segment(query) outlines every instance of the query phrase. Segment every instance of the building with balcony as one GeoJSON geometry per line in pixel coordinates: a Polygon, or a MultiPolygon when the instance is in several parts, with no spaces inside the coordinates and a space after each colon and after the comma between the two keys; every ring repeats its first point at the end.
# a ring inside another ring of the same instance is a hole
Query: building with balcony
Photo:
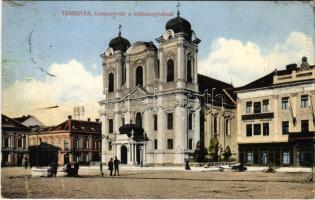
{"type": "Polygon", "coordinates": [[[314,106],[315,96],[315,66],[310,66],[307,62],[307,58],[303,56],[301,65],[299,67],[295,64],[287,65],[285,70],[276,70],[265,76],[244,86],[240,87],[236,89],[237,95],[237,141],[239,148],[239,161],[248,164],[254,164],[267,165],[271,163],[277,165],[283,165],[308,166],[314,162],[315,122],[314,106]]]}
{"type": "Polygon", "coordinates": [[[60,166],[69,162],[78,162],[81,164],[88,164],[93,161],[100,161],[101,143],[101,124],[98,119],[92,122],[89,118],[87,121],[79,120],[74,120],[70,115],[66,121],[56,126],[47,127],[43,128],[39,128],[31,133],[29,137],[30,153],[30,161],[32,165],[38,165],[42,166],[49,165],[53,161],[57,161],[60,166]]]}
{"type": "Polygon", "coordinates": [[[2,140],[1,153],[2,157],[1,161],[1,165],[2,167],[7,166],[22,166],[23,164],[23,160],[28,159],[29,155],[28,154],[28,135],[31,129],[30,128],[11,118],[7,116],[2,114],[1,117],[1,142],[2,140]]]}

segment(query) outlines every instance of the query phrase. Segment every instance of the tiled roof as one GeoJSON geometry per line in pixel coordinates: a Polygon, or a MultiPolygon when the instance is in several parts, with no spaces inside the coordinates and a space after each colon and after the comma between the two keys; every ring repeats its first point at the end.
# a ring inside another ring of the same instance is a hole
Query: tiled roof
{"type": "Polygon", "coordinates": [[[33,116],[30,115],[26,115],[28,116],[23,115],[22,117],[12,118],[15,120],[22,123],[33,116]]]}
{"type": "Polygon", "coordinates": [[[11,118],[7,116],[2,114],[1,117],[1,128],[4,130],[17,130],[26,131],[30,131],[30,128],[11,118]]]}
{"type": "Polygon", "coordinates": [[[69,119],[64,122],[56,126],[53,126],[47,127],[41,130],[41,132],[62,131],[77,132],[90,132],[101,133],[101,123],[99,122],[86,121],[80,120],[69,119]]]}

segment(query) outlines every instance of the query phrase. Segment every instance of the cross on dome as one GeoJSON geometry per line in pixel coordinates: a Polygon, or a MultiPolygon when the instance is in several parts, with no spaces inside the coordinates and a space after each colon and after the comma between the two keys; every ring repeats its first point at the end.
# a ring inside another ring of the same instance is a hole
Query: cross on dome
{"type": "Polygon", "coordinates": [[[180,14],[179,8],[181,5],[178,1],[176,6],[177,8],[177,16],[181,15],[180,14]]]}
{"type": "Polygon", "coordinates": [[[119,36],[121,36],[121,30],[122,26],[123,25],[119,24],[119,34],[118,32],[119,36]]]}

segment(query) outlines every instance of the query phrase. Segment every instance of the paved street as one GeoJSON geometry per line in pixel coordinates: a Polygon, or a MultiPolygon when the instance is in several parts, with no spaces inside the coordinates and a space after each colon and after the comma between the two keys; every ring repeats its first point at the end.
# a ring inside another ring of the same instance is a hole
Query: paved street
{"type": "Polygon", "coordinates": [[[77,178],[62,177],[52,178],[31,178],[31,173],[30,169],[26,170],[22,168],[2,168],[2,197],[9,198],[300,198],[314,198],[315,192],[313,183],[305,183],[305,180],[312,174],[308,173],[274,173],[252,172],[219,172],[165,171],[136,170],[122,171],[120,177],[110,177],[106,175],[102,177],[97,175],[83,175],[77,178]]]}

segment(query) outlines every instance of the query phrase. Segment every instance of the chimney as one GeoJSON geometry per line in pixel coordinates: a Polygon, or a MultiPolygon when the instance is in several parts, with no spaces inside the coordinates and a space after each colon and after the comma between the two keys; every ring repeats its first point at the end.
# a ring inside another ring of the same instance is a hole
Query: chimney
{"type": "Polygon", "coordinates": [[[99,119],[96,119],[96,122],[99,122],[99,119]]]}
{"type": "Polygon", "coordinates": [[[71,121],[72,117],[71,114],[70,116],[69,114],[68,119],[70,119],[71,121]]]}
{"type": "Polygon", "coordinates": [[[87,122],[90,122],[90,118],[86,119],[89,121],[87,122]]]}

